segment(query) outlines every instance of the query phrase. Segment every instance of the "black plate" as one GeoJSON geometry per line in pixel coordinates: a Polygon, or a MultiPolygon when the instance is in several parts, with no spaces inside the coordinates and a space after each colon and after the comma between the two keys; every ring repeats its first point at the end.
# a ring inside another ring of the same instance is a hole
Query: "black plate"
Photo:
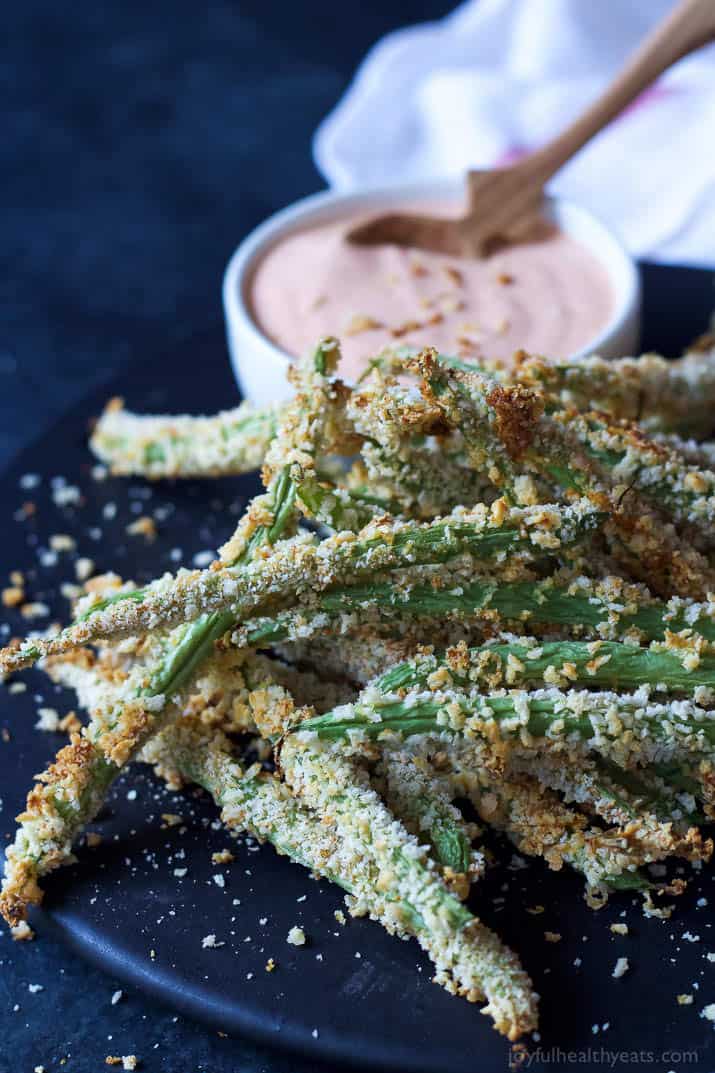
{"type": "MultiPolygon", "coordinates": [[[[450,997],[430,982],[430,966],[414,943],[399,942],[368,921],[335,922],[342,896],[334,887],[313,881],[303,869],[243,839],[234,842],[215,823],[215,811],[204,797],[171,794],[137,766],[113,790],[106,813],[94,827],[105,839],[97,849],[79,848],[77,865],[47,880],[47,903],[35,923],[57,928],[75,948],[109,971],[222,1030],[242,1033],[339,1062],[402,1070],[489,1073],[506,1067],[510,1049],[474,1006],[450,997]],[[286,944],[287,932],[293,924],[303,925],[310,942],[301,949],[286,944]],[[210,854],[229,846],[237,858],[230,865],[212,866],[210,854]],[[183,826],[162,827],[161,813],[181,814],[183,826]],[[201,939],[211,933],[223,946],[204,950],[201,939]],[[271,956],[277,964],[272,973],[264,967],[271,956]]],[[[715,1068],[715,1034],[699,1011],[715,999],[715,965],[706,957],[715,947],[711,908],[697,899],[715,900],[712,869],[696,876],[669,922],[643,919],[637,898],[617,897],[599,914],[586,909],[577,876],[551,874],[538,862],[523,868],[506,846],[495,847],[501,864],[474,893],[473,906],[520,954],[542,996],[541,1039],[531,1043],[531,1068],[604,1068],[614,1052],[628,1052],[651,1070],[715,1068]],[[619,981],[610,977],[618,956],[629,957],[630,971],[619,981]],[[608,924],[626,921],[629,937],[613,936],[608,924]],[[678,1006],[676,994],[693,994],[693,1005],[678,1006]],[[544,931],[561,933],[560,943],[545,942],[544,931]]],[[[51,533],[72,533],[81,553],[140,581],[175,565],[170,552],[178,547],[187,563],[199,551],[216,547],[233,529],[237,512],[256,487],[254,480],[147,485],[143,481],[92,480],[85,442],[87,422],[110,392],[91,397],[23,455],[6,474],[2,493],[4,570],[24,569],[31,597],[48,601],[57,617],[66,617],[66,605],[57,595],[59,581],[72,576],[72,556],[60,555],[57,565],[40,565],[41,551],[51,533]],[[154,544],[124,532],[132,518],[158,509],[163,518],[154,544]],[[53,476],[81,487],[82,505],[59,507],[52,501],[53,476]],[[21,487],[21,476],[32,472],[42,476],[38,487],[21,487]],[[29,500],[36,512],[20,522],[11,518],[29,500]]],[[[236,395],[217,336],[170,358],[143,362],[114,386],[135,408],[208,410],[233,404],[236,395]]],[[[10,742],[1,743],[3,830],[8,832],[31,779],[63,740],[33,729],[39,699],[62,712],[71,706],[71,696],[53,688],[39,672],[29,672],[27,693],[4,696],[1,722],[10,732],[10,742]]],[[[708,274],[649,270],[646,306],[659,333],[671,351],[706,323],[712,286],[708,274]],[[691,305],[686,319],[673,304],[681,294],[691,305]]],[[[13,634],[28,625],[8,614],[13,634]]],[[[636,1059],[624,1057],[611,1063],[617,1069],[636,1059]]]]}

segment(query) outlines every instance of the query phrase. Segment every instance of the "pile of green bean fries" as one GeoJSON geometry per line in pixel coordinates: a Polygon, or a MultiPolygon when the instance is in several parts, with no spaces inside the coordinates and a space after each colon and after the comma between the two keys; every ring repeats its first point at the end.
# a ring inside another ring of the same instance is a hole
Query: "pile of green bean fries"
{"type": "Polygon", "coordinates": [[[402,936],[414,936],[435,964],[435,981],[477,1003],[511,1041],[537,1028],[537,996],[517,957],[464,904],[485,869],[481,824],[502,832],[522,853],[582,872],[587,900],[597,908],[616,890],[642,890],[652,906],[661,891],[646,866],[676,856],[696,863],[710,858],[713,843],[700,830],[714,815],[715,785],[715,447],[709,443],[715,399],[715,349],[702,346],[671,363],[652,355],[609,362],[595,358],[553,362],[520,354],[512,368],[465,363],[430,350],[382,353],[353,388],[339,381],[340,344],[327,338],[289,374],[296,392],[290,402],[260,412],[244,405],[213,417],[139,417],[113,400],[93,431],[92,449],[114,472],[155,478],[239,474],[261,466],[264,491],[249,504],[233,535],[207,570],[180,570],[140,588],[109,576],[77,600],[71,624],[0,651],[0,672],[8,676],[38,662],[54,680],[74,689],[88,719],[33,786],[7,854],[0,910],[14,928],[42,898],[42,877],[72,859],[73,844],[100,809],[112,783],[132,760],[148,763],[173,786],[196,782],[212,796],[226,825],[249,833],[344,889],[349,907],[402,936]]]}

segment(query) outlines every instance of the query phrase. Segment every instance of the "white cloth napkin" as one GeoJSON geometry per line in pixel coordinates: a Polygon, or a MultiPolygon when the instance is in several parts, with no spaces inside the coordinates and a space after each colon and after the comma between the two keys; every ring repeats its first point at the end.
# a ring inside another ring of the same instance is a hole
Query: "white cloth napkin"
{"type": "MultiPolygon", "coordinates": [[[[555,135],[601,91],[636,44],[673,5],[673,0],[468,0],[442,21],[401,29],[372,47],[343,99],[319,127],[314,140],[315,162],[329,183],[340,189],[458,175],[470,167],[487,167],[514,159],[555,135]]],[[[715,265],[715,46],[708,46],[677,64],[553,179],[549,189],[584,205],[611,227],[635,255],[661,261],[715,265]]]]}

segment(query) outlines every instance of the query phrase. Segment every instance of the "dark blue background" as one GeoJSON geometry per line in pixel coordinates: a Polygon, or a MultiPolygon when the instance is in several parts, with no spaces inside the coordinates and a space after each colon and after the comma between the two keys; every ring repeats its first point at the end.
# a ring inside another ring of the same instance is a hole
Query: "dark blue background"
{"type": "Polygon", "coordinates": [[[7,456],[77,397],[141,352],[156,352],[220,324],[220,276],[237,240],[269,213],[323,185],[309,155],[312,132],[343,91],[357,63],[374,40],[403,22],[437,17],[450,10],[449,2],[408,0],[322,0],[183,3],[179,0],[55,3],[31,0],[4,8],[0,60],[0,169],[1,179],[0,282],[2,297],[0,452],[7,456]]]}
{"type": "MultiPolygon", "coordinates": [[[[242,3],[121,2],[65,5],[33,0],[4,9],[0,69],[0,283],[2,330],[0,338],[0,463],[44,432],[69,404],[145,355],[166,354],[164,373],[171,378],[173,347],[187,360],[187,341],[199,339],[197,371],[210,377],[212,363],[223,363],[220,281],[225,263],[240,237],[271,212],[322,185],[309,156],[312,130],[342,92],[358,61],[372,42],[400,24],[441,16],[451,7],[447,2],[320,0],[286,3],[246,0],[242,3]]],[[[222,1039],[130,993],[114,1008],[109,999],[119,984],[91,969],[50,938],[15,947],[3,931],[0,946],[0,1073],[20,1073],[42,1063],[49,1072],[103,1070],[105,1055],[137,1052],[145,1069],[169,1073],[300,1072],[304,1067],[292,1058],[273,1056],[243,1041],[222,1039]],[[27,983],[42,983],[44,992],[30,995],[27,983]]],[[[700,329],[712,286],[705,274],[647,269],[647,343],[671,352],[700,329]]]]}

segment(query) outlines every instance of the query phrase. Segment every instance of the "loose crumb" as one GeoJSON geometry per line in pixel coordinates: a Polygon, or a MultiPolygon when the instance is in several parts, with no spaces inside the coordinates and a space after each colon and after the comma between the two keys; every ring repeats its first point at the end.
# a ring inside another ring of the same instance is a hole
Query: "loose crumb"
{"type": "Polygon", "coordinates": [[[58,722],[58,730],[64,733],[70,734],[79,732],[82,726],[81,720],[80,720],[75,711],[71,710],[58,722]]]}
{"type": "Polygon", "coordinates": [[[400,338],[405,335],[415,331],[419,331],[423,326],[421,322],[416,320],[409,320],[391,329],[390,332],[393,338],[400,338]]]}
{"type": "Polygon", "coordinates": [[[209,934],[202,938],[201,942],[202,948],[207,949],[207,948],[214,949],[226,944],[222,941],[217,941],[215,934],[209,934]]]}
{"type": "Polygon", "coordinates": [[[689,1005],[693,1003],[694,999],[692,994],[683,993],[676,996],[677,1003],[682,1006],[689,1005]]]}
{"type": "Polygon", "coordinates": [[[464,286],[464,278],[461,272],[453,266],[448,265],[444,266],[444,271],[450,282],[459,287],[464,286]]]}
{"type": "Polygon", "coordinates": [[[544,931],[544,937],[546,942],[553,943],[557,943],[561,941],[562,937],[561,933],[558,933],[550,931],[544,931]]]}
{"type": "Polygon", "coordinates": [[[74,550],[76,543],[75,539],[71,536],[67,534],[52,534],[49,539],[50,548],[57,552],[70,551],[74,550]]]}
{"type": "Polygon", "coordinates": [[[613,978],[618,979],[625,975],[629,970],[629,960],[625,957],[619,957],[613,970],[612,975],[613,978]]]}
{"type": "Polygon", "coordinates": [[[236,859],[230,850],[224,848],[224,850],[212,853],[211,861],[215,865],[229,863],[236,859]]]}
{"type": "Polygon", "coordinates": [[[35,601],[26,603],[20,607],[20,611],[23,617],[27,619],[33,619],[43,617],[49,615],[50,609],[46,604],[40,601],[35,601]]]}
{"type": "Polygon", "coordinates": [[[83,582],[87,580],[93,573],[95,568],[95,563],[91,558],[83,557],[79,557],[75,563],[75,575],[78,581],[83,582]]]}
{"type": "Polygon", "coordinates": [[[355,314],[344,329],[344,335],[349,336],[353,336],[365,332],[379,329],[383,327],[382,323],[367,315],[355,314]]]}
{"type": "Polygon", "coordinates": [[[60,722],[58,713],[55,709],[42,707],[37,710],[38,719],[35,724],[35,728],[41,731],[48,732],[58,732],[60,722]]]}
{"type": "Polygon", "coordinates": [[[210,565],[210,563],[214,560],[215,556],[213,552],[208,550],[204,550],[197,553],[193,556],[193,565],[199,568],[204,568],[210,565]]]}
{"type": "Polygon", "coordinates": [[[154,540],[157,534],[156,525],[152,517],[146,516],[141,516],[127,526],[125,531],[130,535],[139,535],[143,536],[149,541],[154,540]]]}
{"type": "Polygon", "coordinates": [[[53,501],[57,506],[71,506],[79,504],[81,499],[81,490],[76,486],[63,483],[56,483],[53,481],[52,495],[53,501]]]}
{"type": "Polygon", "coordinates": [[[287,937],[287,942],[292,945],[297,946],[303,946],[306,942],[306,937],[303,929],[297,926],[293,926],[289,931],[287,937]]]}
{"type": "Polygon", "coordinates": [[[611,932],[618,935],[625,936],[629,934],[629,929],[627,924],[621,923],[612,923],[610,927],[611,932]]]}
{"type": "Polygon", "coordinates": [[[21,921],[20,923],[10,928],[10,930],[12,937],[15,941],[32,941],[36,935],[33,930],[26,921],[21,921]]]}
{"type": "Polygon", "coordinates": [[[643,913],[646,918],[654,918],[666,920],[670,918],[675,907],[674,904],[671,904],[660,907],[656,907],[652,899],[651,891],[647,890],[643,900],[643,913]]]}

